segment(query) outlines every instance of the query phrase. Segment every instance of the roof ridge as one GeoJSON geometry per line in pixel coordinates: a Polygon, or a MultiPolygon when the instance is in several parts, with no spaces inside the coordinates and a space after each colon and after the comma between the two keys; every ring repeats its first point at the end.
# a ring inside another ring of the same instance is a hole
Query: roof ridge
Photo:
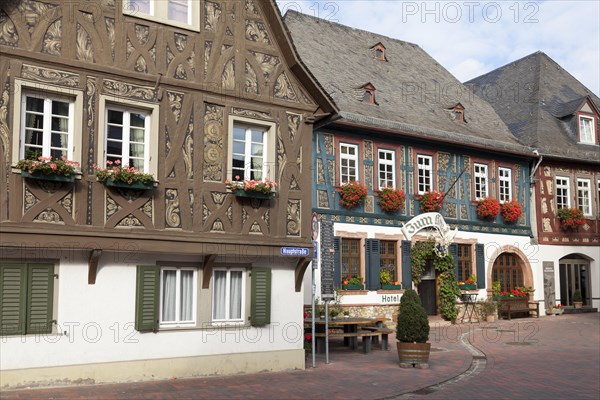
{"type": "MultiPolygon", "coordinates": [[[[416,47],[423,49],[421,46],[415,43],[410,42],[395,38],[381,34],[363,29],[353,27],[336,22],[297,11],[290,8],[286,12],[283,17],[285,21],[288,16],[288,14],[295,14],[303,17],[304,18],[308,18],[332,25],[334,25],[355,31],[362,32],[370,35],[379,37],[387,39],[393,41],[410,45],[416,47]]],[[[373,45],[377,45],[376,41],[373,45]]],[[[293,18],[291,15],[289,18],[293,18]]]]}

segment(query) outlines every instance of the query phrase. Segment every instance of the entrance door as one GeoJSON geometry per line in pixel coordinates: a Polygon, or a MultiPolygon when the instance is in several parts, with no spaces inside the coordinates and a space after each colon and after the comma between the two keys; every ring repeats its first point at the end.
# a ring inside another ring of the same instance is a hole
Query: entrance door
{"type": "Polygon", "coordinates": [[[437,315],[436,288],[436,278],[435,269],[433,264],[433,260],[427,260],[426,262],[425,271],[422,277],[422,280],[418,287],[419,296],[422,304],[425,310],[428,315],[437,315]]]}
{"type": "Polygon", "coordinates": [[[571,305],[573,304],[572,300],[573,294],[576,290],[580,290],[582,295],[583,305],[592,305],[589,298],[591,293],[590,282],[590,266],[589,261],[582,259],[561,259],[559,265],[561,300],[561,304],[566,305],[571,305]]]}

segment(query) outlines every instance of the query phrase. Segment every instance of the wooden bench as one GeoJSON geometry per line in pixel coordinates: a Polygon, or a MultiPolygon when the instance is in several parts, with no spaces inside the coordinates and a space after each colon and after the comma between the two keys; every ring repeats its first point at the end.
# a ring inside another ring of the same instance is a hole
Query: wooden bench
{"type": "MultiPolygon", "coordinates": [[[[393,329],[381,327],[365,327],[362,329],[374,332],[381,336],[382,340],[381,345],[382,350],[388,350],[388,336],[389,334],[393,334],[395,332],[393,329]]],[[[373,340],[379,339],[375,336],[373,340]]]]}
{"type": "Polygon", "coordinates": [[[512,313],[527,313],[528,317],[531,312],[535,312],[538,319],[539,317],[539,303],[530,301],[526,298],[509,298],[507,299],[500,299],[498,305],[498,314],[500,318],[505,314],[510,321],[512,313]]]}
{"type": "MultiPolygon", "coordinates": [[[[362,338],[363,350],[364,353],[369,353],[371,350],[371,343],[373,337],[379,336],[379,332],[374,332],[367,330],[363,330],[356,332],[344,332],[340,331],[330,332],[328,336],[330,337],[340,337],[347,338],[351,339],[350,344],[351,349],[355,350],[357,346],[357,338],[360,337],[362,338]]],[[[322,332],[314,334],[316,338],[322,340],[317,340],[317,348],[324,349],[324,338],[326,337],[326,333],[322,332]],[[321,342],[321,345],[318,344],[321,342]]]]}

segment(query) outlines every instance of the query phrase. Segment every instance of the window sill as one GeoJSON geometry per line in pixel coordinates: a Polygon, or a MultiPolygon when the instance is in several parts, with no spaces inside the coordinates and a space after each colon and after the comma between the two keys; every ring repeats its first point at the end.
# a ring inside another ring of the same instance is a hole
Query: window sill
{"type": "Polygon", "coordinates": [[[232,329],[247,328],[251,327],[250,323],[233,323],[229,324],[217,323],[206,322],[201,326],[182,326],[178,327],[174,326],[160,326],[157,332],[168,332],[191,331],[202,331],[216,329],[232,329]]]}

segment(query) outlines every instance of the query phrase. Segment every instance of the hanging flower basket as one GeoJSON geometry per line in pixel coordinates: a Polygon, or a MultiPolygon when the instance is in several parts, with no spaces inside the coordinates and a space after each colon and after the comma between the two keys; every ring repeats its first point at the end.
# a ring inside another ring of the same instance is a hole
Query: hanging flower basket
{"type": "Polygon", "coordinates": [[[379,195],[378,204],[383,211],[389,213],[394,213],[404,208],[406,198],[406,194],[403,190],[387,187],[380,190],[379,195]]]}
{"type": "Polygon", "coordinates": [[[23,159],[18,162],[15,167],[21,170],[21,176],[27,179],[52,181],[59,182],[74,182],[78,173],[77,168],[79,167],[79,163],[68,160],[64,157],[58,160],[55,160],[51,157],[45,157],[39,156],[36,160],[28,159],[23,159]]]}
{"type": "Polygon", "coordinates": [[[352,209],[359,205],[363,203],[367,195],[367,188],[363,185],[356,181],[349,181],[339,187],[340,191],[340,204],[348,209],[352,209]]]}
{"type": "Polygon", "coordinates": [[[522,214],[523,210],[521,204],[516,200],[514,199],[501,205],[501,214],[503,219],[505,223],[513,223],[519,220],[522,214]]]}
{"type": "Polygon", "coordinates": [[[560,221],[560,227],[564,230],[577,230],[580,226],[584,225],[585,221],[583,213],[580,209],[574,208],[562,208],[558,210],[557,215],[560,221]]]}
{"type": "Polygon", "coordinates": [[[491,220],[495,219],[500,212],[501,208],[499,202],[495,198],[488,197],[482,199],[478,201],[477,210],[477,214],[480,219],[487,220],[491,220]]]}
{"type": "Polygon", "coordinates": [[[437,191],[429,191],[422,194],[419,200],[420,206],[420,211],[425,213],[430,212],[440,212],[442,208],[444,199],[444,193],[437,191]]]}

